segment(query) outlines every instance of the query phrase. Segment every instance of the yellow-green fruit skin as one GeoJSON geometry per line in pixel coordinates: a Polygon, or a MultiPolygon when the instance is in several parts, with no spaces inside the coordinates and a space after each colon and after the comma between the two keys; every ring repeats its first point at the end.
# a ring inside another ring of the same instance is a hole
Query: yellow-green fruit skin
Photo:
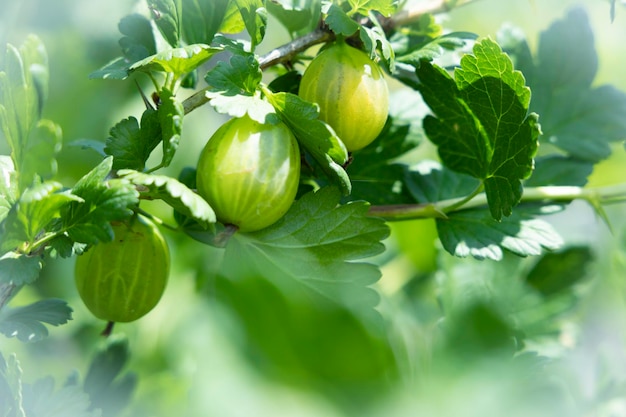
{"type": "Polygon", "coordinates": [[[387,83],[379,66],[369,58],[367,54],[342,42],[336,42],[313,59],[303,74],[298,95],[306,101],[317,103],[320,108],[320,118],[332,127],[349,151],[355,151],[363,148],[372,142],[383,129],[388,116],[389,94],[387,83]]]}
{"type": "Polygon", "coordinates": [[[281,122],[274,124],[261,124],[246,116],[232,119],[220,127],[212,136],[201,153],[197,167],[197,191],[213,208],[220,223],[236,225],[241,232],[253,232],[267,227],[274,223],[286,213],[294,201],[298,188],[300,173],[300,154],[298,144],[294,136],[287,126],[281,122]]]}
{"type": "Polygon", "coordinates": [[[169,249],[165,240],[155,225],[143,218],[137,218],[129,225],[120,223],[112,225],[115,236],[111,242],[98,244],[77,258],[75,269],[75,280],[79,294],[88,309],[98,318],[113,322],[131,322],[144,316],[156,306],[162,296],[168,280],[170,263],[169,249]]]}

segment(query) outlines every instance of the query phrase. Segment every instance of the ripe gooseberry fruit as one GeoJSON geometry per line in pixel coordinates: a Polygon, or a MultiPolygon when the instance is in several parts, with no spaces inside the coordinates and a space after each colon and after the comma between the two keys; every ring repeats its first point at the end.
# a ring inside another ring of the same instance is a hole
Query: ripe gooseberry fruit
{"type": "Polygon", "coordinates": [[[77,258],[75,269],[75,280],[79,294],[85,305],[96,317],[111,322],[129,322],[141,318],[156,306],[165,289],[169,274],[170,260],[169,250],[166,242],[156,226],[146,218],[136,217],[130,224],[120,223],[112,224],[115,238],[110,242],[98,244],[77,258]]]}
{"type": "Polygon", "coordinates": [[[371,143],[382,130],[388,117],[389,95],[387,84],[380,67],[364,52],[348,45],[342,41],[338,41],[325,49],[310,62],[302,77],[299,89],[299,96],[305,100],[319,105],[320,111],[319,118],[331,126],[349,151],[359,150],[371,143]]]}
{"type": "Polygon", "coordinates": [[[240,231],[247,232],[260,230],[274,223],[284,215],[293,203],[298,188],[300,173],[300,156],[298,144],[294,136],[287,126],[281,122],[274,124],[256,122],[246,115],[240,118],[234,118],[222,125],[212,136],[201,153],[197,167],[197,191],[213,208],[220,223],[236,225],[240,231]]]}

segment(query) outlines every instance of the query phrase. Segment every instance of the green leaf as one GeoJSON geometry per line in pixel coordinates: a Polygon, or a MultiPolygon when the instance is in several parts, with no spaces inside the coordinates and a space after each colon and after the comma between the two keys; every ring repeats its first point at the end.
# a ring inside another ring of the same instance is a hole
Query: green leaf
{"type": "MultiPolygon", "coordinates": [[[[539,255],[543,249],[554,250],[562,245],[562,239],[549,223],[534,217],[539,213],[527,208],[520,208],[516,213],[500,222],[495,221],[484,209],[473,209],[447,213],[447,218],[436,218],[437,230],[444,249],[453,255],[461,257],[472,256],[479,259],[501,260],[505,249],[519,256],[539,255]]],[[[406,172],[406,186],[416,200],[421,203],[434,203],[440,201],[468,196],[480,185],[478,180],[468,175],[455,172],[434,161],[423,161],[406,172]]]]}
{"type": "Polygon", "coordinates": [[[478,37],[476,34],[468,32],[452,32],[429,40],[418,46],[412,45],[412,41],[408,39],[399,39],[399,37],[392,39],[392,43],[396,50],[396,61],[410,64],[419,69],[422,60],[431,61],[441,56],[446,51],[458,49],[464,47],[468,41],[473,41],[478,37]]]}
{"type": "Polygon", "coordinates": [[[56,417],[72,416],[73,417],[102,417],[101,411],[97,409],[92,409],[89,397],[85,393],[79,386],[70,383],[66,383],[60,388],[55,390],[54,378],[48,376],[40,379],[31,385],[24,384],[23,389],[24,406],[27,416],[56,417]]]}
{"type": "Polygon", "coordinates": [[[117,175],[126,179],[139,188],[141,195],[147,198],[154,199],[161,199],[177,211],[184,215],[192,218],[206,229],[216,222],[216,217],[214,211],[205,200],[182,183],[175,179],[167,176],[141,173],[136,171],[128,170],[120,170],[117,175]]]}
{"type": "Polygon", "coordinates": [[[11,154],[18,181],[18,189],[21,191],[32,184],[33,180],[39,175],[48,179],[56,173],[55,155],[61,148],[61,132],[59,127],[50,121],[39,120],[47,94],[48,75],[46,51],[40,40],[34,36],[29,36],[19,50],[8,44],[4,71],[0,72],[0,123],[11,150],[11,154]]]}
{"type": "Polygon", "coordinates": [[[0,332],[7,337],[16,337],[23,342],[34,342],[42,340],[48,336],[48,331],[43,323],[55,326],[67,323],[71,318],[72,310],[65,301],[57,299],[49,299],[45,300],[41,300],[26,306],[14,308],[9,308],[5,307],[0,313],[0,332]]]}
{"type": "Polygon", "coordinates": [[[349,0],[349,3],[354,11],[362,15],[366,16],[372,11],[376,11],[385,16],[388,17],[396,11],[397,5],[395,0],[349,0]]]}
{"type": "Polygon", "coordinates": [[[425,160],[405,172],[405,183],[408,190],[418,203],[433,203],[444,200],[463,197],[467,196],[474,192],[480,184],[478,180],[468,175],[455,172],[435,161],[425,160]]]}
{"type": "Polygon", "coordinates": [[[156,44],[152,27],[150,21],[142,15],[134,13],[123,18],[118,25],[119,30],[124,36],[120,39],[119,43],[122,49],[123,57],[119,57],[113,60],[100,69],[89,74],[89,79],[108,79],[123,80],[128,77],[130,66],[134,63],[152,55],[156,54],[156,44]]]}
{"type": "Polygon", "coordinates": [[[62,228],[75,242],[94,244],[109,241],[113,238],[113,230],[108,222],[129,218],[132,214],[131,208],[138,203],[138,191],[125,179],[114,179],[106,180],[112,168],[112,157],[108,157],[78,181],[72,190],[72,194],[82,198],[83,202],[73,202],[63,209],[62,216],[62,228]]]}
{"type": "Polygon", "coordinates": [[[590,265],[594,258],[590,248],[582,246],[567,248],[559,252],[546,254],[535,264],[526,277],[527,284],[546,297],[554,296],[571,288],[588,276],[588,270],[590,265]]]}
{"type": "Polygon", "coordinates": [[[6,361],[0,352],[0,412],[2,416],[13,417],[27,417],[24,411],[22,393],[22,370],[15,354],[11,354],[6,361]]]}
{"type": "Polygon", "coordinates": [[[577,159],[596,162],[609,156],[611,152],[610,143],[623,140],[626,129],[626,118],[622,117],[626,110],[626,94],[609,85],[594,85],[593,81],[597,73],[598,59],[594,44],[593,32],[586,14],[582,9],[576,8],[568,12],[564,19],[555,22],[545,31],[541,33],[537,52],[534,63],[525,40],[520,38],[514,39],[509,35],[509,44],[507,49],[516,54],[519,69],[526,75],[529,85],[533,92],[531,110],[541,115],[542,140],[561,149],[577,159]]]}
{"type": "Polygon", "coordinates": [[[193,44],[182,47],[166,50],[136,62],[129,67],[130,72],[139,70],[145,72],[160,71],[172,73],[178,78],[186,74],[191,72],[210,59],[216,53],[222,50],[220,47],[215,47],[204,44],[193,44]]]}
{"type": "Polygon", "coordinates": [[[437,219],[437,228],[441,242],[445,250],[454,255],[460,257],[472,256],[478,259],[484,259],[501,260],[505,249],[519,256],[529,256],[541,254],[543,249],[552,250],[558,249],[563,243],[562,239],[550,224],[525,212],[517,212],[499,222],[490,217],[484,210],[467,210],[448,214],[448,219],[437,219]]]}
{"type": "Polygon", "coordinates": [[[119,122],[110,130],[104,151],[108,155],[113,156],[113,169],[122,169],[126,168],[130,169],[143,170],[146,162],[152,152],[162,139],[161,127],[158,112],[152,109],[148,109],[143,112],[140,129],[138,122],[134,117],[130,117],[119,122]]]}
{"type": "Polygon", "coordinates": [[[342,166],[348,159],[347,151],[341,141],[330,127],[318,119],[319,111],[317,106],[301,99],[296,95],[288,93],[269,93],[267,98],[283,122],[289,127],[296,137],[300,145],[312,156],[332,182],[339,186],[344,195],[350,194],[351,188],[350,180],[342,166]]]}
{"type": "Polygon", "coordinates": [[[158,110],[158,117],[160,124],[163,147],[163,155],[160,167],[167,167],[171,162],[177,150],[182,132],[183,125],[184,111],[183,105],[178,101],[173,93],[166,89],[162,89],[160,95],[160,104],[158,110]]]}
{"type": "Polygon", "coordinates": [[[115,416],[119,414],[129,403],[137,383],[136,376],[131,373],[121,375],[130,358],[130,353],[127,339],[122,337],[109,337],[104,346],[100,348],[92,360],[84,379],[84,392],[88,394],[91,400],[93,408],[101,409],[105,415],[115,416]]]}
{"type": "Polygon", "coordinates": [[[292,36],[302,35],[312,31],[319,22],[321,15],[321,0],[310,0],[303,2],[299,0],[270,0],[266,2],[266,7],[269,13],[276,17],[292,36]]]}
{"type": "Polygon", "coordinates": [[[250,36],[252,45],[250,51],[254,51],[256,46],[263,40],[265,34],[267,21],[267,13],[264,7],[264,0],[233,0],[239,10],[247,31],[250,36]]]}
{"type": "Polygon", "coordinates": [[[268,228],[255,233],[235,235],[232,249],[229,245],[226,250],[235,253],[240,249],[250,253],[249,264],[254,265],[261,271],[273,271],[278,275],[285,275],[312,293],[339,304],[353,308],[371,318],[374,306],[378,301],[378,297],[368,285],[378,280],[381,272],[372,264],[348,262],[373,256],[385,251],[381,241],[389,235],[389,229],[382,220],[366,216],[369,206],[365,201],[338,206],[340,194],[336,188],[328,187],[315,192],[308,193],[297,201],[283,218],[268,228]]]}
{"type": "Polygon", "coordinates": [[[350,196],[350,200],[364,200],[374,205],[395,204],[402,204],[414,202],[404,184],[405,166],[392,161],[417,145],[409,140],[410,134],[408,125],[398,125],[390,118],[378,138],[365,148],[354,153],[352,162],[348,166],[346,170],[352,182],[352,192],[350,196]]]}
{"type": "Polygon", "coordinates": [[[228,63],[221,61],[206,75],[205,79],[209,86],[205,95],[210,99],[209,103],[219,112],[228,114],[233,117],[241,117],[247,113],[253,120],[263,123],[272,118],[274,110],[270,104],[261,98],[260,93],[257,89],[261,81],[262,75],[256,56],[246,53],[242,55],[236,54],[231,57],[228,63]]]}
{"type": "Polygon", "coordinates": [[[593,170],[594,164],[589,161],[560,155],[549,155],[536,158],[535,163],[535,168],[531,177],[524,182],[524,187],[555,186],[583,186],[587,183],[587,179],[593,170]]]}
{"type": "Polygon", "coordinates": [[[0,250],[4,251],[16,248],[24,243],[32,244],[46,232],[50,232],[52,219],[58,218],[60,210],[71,202],[81,201],[81,199],[67,192],[57,192],[62,189],[61,183],[47,182],[26,189],[18,201],[12,208],[6,219],[1,232],[2,240],[0,250]]]}
{"type": "Polygon", "coordinates": [[[364,44],[365,50],[369,52],[371,58],[375,57],[377,48],[380,47],[383,57],[388,69],[392,71],[395,67],[395,54],[389,41],[386,36],[382,27],[377,23],[374,27],[370,28],[363,26],[360,27],[360,37],[364,44]]]}
{"type": "Polygon", "coordinates": [[[326,14],[324,21],[333,32],[339,35],[342,35],[347,37],[352,35],[360,28],[359,24],[350,18],[342,8],[335,4],[328,2],[323,2],[322,12],[326,14]]]}
{"type": "Polygon", "coordinates": [[[127,62],[135,62],[156,53],[156,44],[151,24],[147,18],[140,14],[134,13],[121,19],[118,25],[119,30],[124,36],[120,39],[119,43],[122,48],[123,55],[127,62]]]}
{"type": "Polygon", "coordinates": [[[41,258],[36,256],[29,256],[13,252],[9,252],[0,257],[0,283],[7,284],[11,284],[17,287],[33,283],[39,276],[42,266],[41,258]]]}
{"type": "Polygon", "coordinates": [[[184,24],[182,28],[183,33],[183,37],[188,44],[194,44],[199,43],[210,44],[225,18],[229,2],[229,0],[214,0],[210,1],[196,0],[182,0],[182,16],[184,24]]]}
{"type": "Polygon", "coordinates": [[[219,30],[219,32],[226,34],[234,34],[239,33],[245,29],[246,27],[241,14],[235,1],[236,0],[230,0],[226,9],[224,18],[219,30]]]}
{"type": "Polygon", "coordinates": [[[430,140],[438,146],[439,154],[444,164],[454,170],[471,175],[483,181],[492,217],[497,220],[512,213],[512,208],[520,201],[522,193],[522,181],[532,173],[533,159],[536,152],[539,127],[536,114],[526,115],[530,98],[530,90],[524,86],[524,78],[520,72],[513,70],[511,61],[492,40],[487,39],[475,44],[474,56],[466,55],[455,72],[456,83],[444,70],[425,61],[416,72],[422,83],[419,88],[424,99],[436,116],[427,116],[424,120],[424,129],[430,140]]]}
{"type": "Polygon", "coordinates": [[[0,223],[5,219],[9,211],[20,195],[17,186],[16,175],[12,159],[8,156],[4,155],[0,155],[0,223]]]}
{"type": "Polygon", "coordinates": [[[180,46],[182,19],[181,6],[181,0],[148,0],[148,5],[152,13],[154,22],[165,39],[174,48],[180,46]]]}
{"type": "Polygon", "coordinates": [[[375,265],[355,261],[381,252],[384,248],[381,242],[390,232],[381,220],[366,216],[368,205],[360,202],[337,207],[340,195],[337,189],[326,188],[314,193],[309,193],[298,200],[284,218],[269,228],[253,234],[235,234],[228,243],[216,286],[217,298],[234,312],[246,331],[246,351],[252,349],[256,358],[265,358],[278,368],[278,375],[298,378],[326,389],[330,386],[340,389],[360,388],[385,381],[393,372],[393,359],[382,328],[381,318],[374,308],[380,298],[369,286],[381,276],[375,265]]]}

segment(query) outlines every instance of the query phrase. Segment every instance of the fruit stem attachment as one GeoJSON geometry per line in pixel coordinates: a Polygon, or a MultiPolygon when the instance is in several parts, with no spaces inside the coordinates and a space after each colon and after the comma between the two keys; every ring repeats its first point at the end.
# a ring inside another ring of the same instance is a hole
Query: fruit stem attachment
{"type": "Polygon", "coordinates": [[[108,337],[111,335],[115,324],[116,323],[112,321],[108,321],[106,326],[104,330],[101,332],[101,336],[108,337]]]}

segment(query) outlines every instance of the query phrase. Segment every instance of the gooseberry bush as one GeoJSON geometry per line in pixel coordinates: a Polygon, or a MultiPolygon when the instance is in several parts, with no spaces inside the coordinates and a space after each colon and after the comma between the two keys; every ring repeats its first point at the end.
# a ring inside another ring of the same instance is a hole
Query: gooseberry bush
{"type": "MultiPolygon", "coordinates": [[[[55,339],[58,325],[69,329],[77,318],[99,332],[81,337],[82,352],[99,349],[57,388],[50,375],[28,381],[33,358],[0,350],[0,416],[227,415],[524,415],[611,415],[626,395],[624,380],[609,370],[598,376],[590,395],[568,364],[577,346],[588,346],[570,327],[584,297],[607,261],[589,241],[573,242],[554,225],[584,200],[620,240],[621,230],[610,213],[626,199],[626,184],[590,187],[587,180],[596,166],[622,152],[626,131],[626,95],[614,86],[595,82],[598,63],[592,27],[584,8],[570,9],[531,42],[516,28],[504,27],[496,38],[477,33],[446,30],[445,15],[462,12],[471,1],[318,0],[141,0],[139,11],[120,19],[120,56],[86,74],[95,83],[131,83],[144,110],[118,121],[101,140],[62,137],[62,126],[46,118],[46,108],[74,104],[48,101],[49,73],[46,45],[33,33],[16,45],[8,44],[0,68],[0,121],[8,152],[0,158],[0,332],[9,340],[42,345],[55,339]],[[141,337],[133,328],[152,322],[145,332],[168,326],[183,329],[169,334],[180,358],[202,351],[189,381],[152,386],[130,358],[141,337]],[[99,162],[71,182],[58,174],[57,158],[70,146],[99,162]],[[195,293],[179,297],[172,312],[200,299],[201,307],[185,318],[152,310],[185,280],[192,280],[195,293]],[[46,298],[28,290],[58,278],[46,272],[54,265],[71,263],[71,289],[46,298]],[[193,347],[217,331],[205,323],[219,323],[227,345],[241,361],[225,372],[215,342],[193,347]],[[204,136],[186,129],[189,114],[208,113],[204,136]],[[240,371],[244,362],[246,378],[265,381],[262,388],[233,384],[231,375],[240,371]],[[267,47],[273,31],[286,31],[291,40],[267,47]],[[488,395],[488,403],[462,406],[488,395]],[[397,271],[410,258],[409,274],[397,271]],[[231,389],[228,406],[219,396],[231,389]],[[201,153],[184,151],[193,142],[201,153]]],[[[626,258],[619,245],[611,267],[624,267],[626,258]]]]}

